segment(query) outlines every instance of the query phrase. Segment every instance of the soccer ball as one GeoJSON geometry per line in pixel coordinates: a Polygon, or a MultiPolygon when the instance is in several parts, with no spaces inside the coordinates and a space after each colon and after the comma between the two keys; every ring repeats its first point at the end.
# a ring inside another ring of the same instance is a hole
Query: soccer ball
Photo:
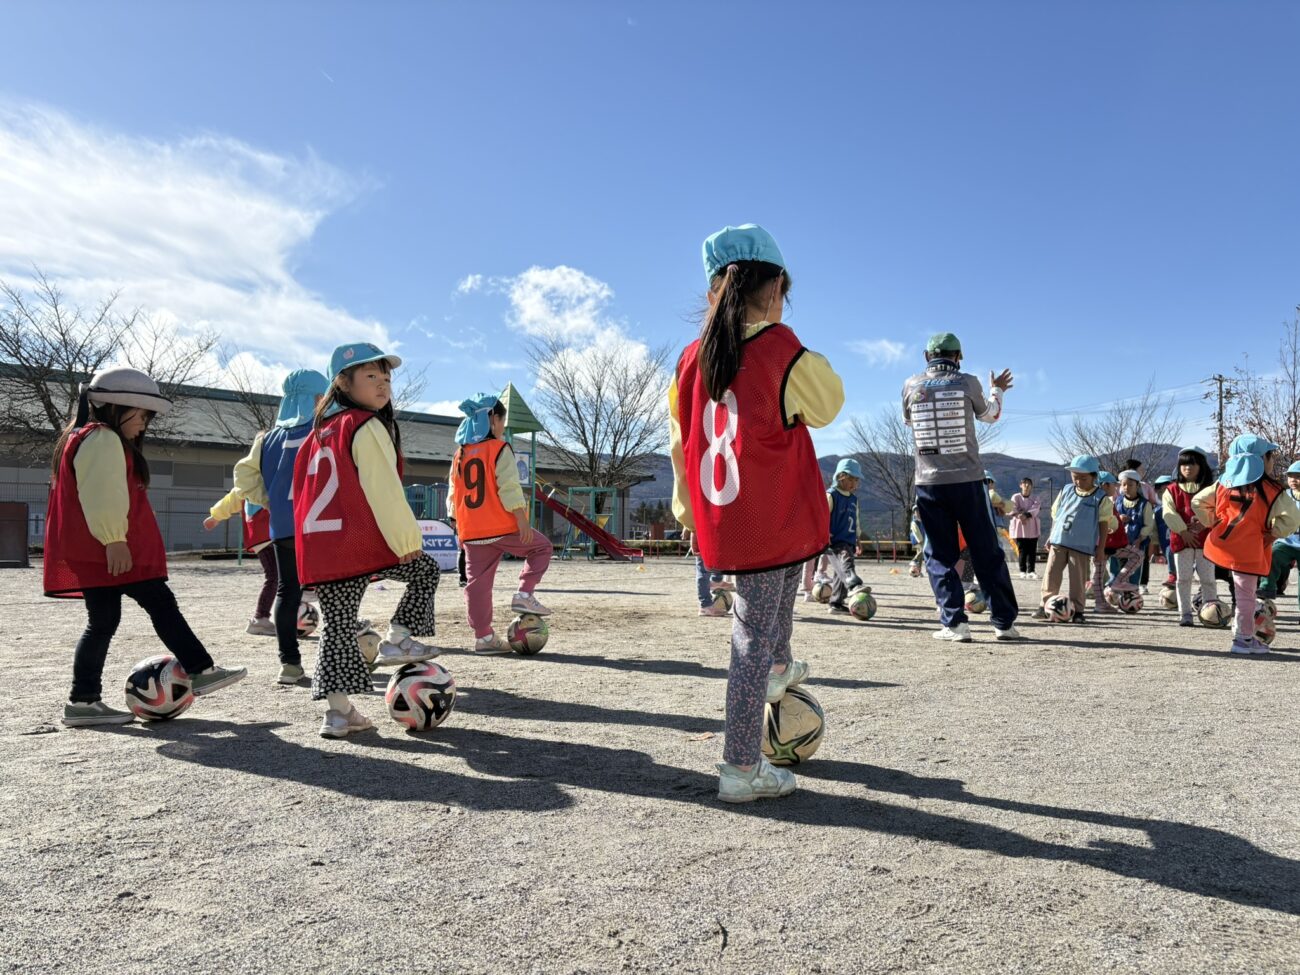
{"type": "Polygon", "coordinates": [[[385,700],[390,716],[411,731],[427,731],[441,724],[453,711],[456,695],[456,684],[448,669],[432,661],[402,665],[391,677],[385,693],[385,700]]]}
{"type": "Polygon", "coordinates": [[[1120,594],[1109,585],[1104,588],[1103,593],[1105,601],[1114,607],[1118,607],[1120,594]]]}
{"type": "Polygon", "coordinates": [[[828,582],[815,582],[810,592],[814,600],[821,603],[829,603],[831,595],[832,587],[828,582]]]}
{"type": "Polygon", "coordinates": [[[1276,637],[1276,624],[1273,616],[1266,608],[1262,607],[1255,612],[1255,636],[1265,644],[1271,645],[1276,637]]]}
{"type": "Polygon", "coordinates": [[[316,606],[311,603],[304,601],[299,604],[297,619],[297,631],[299,636],[304,637],[308,636],[315,632],[319,624],[320,616],[316,606]]]}
{"type": "Polygon", "coordinates": [[[877,610],[877,604],[871,593],[864,589],[853,594],[848,601],[848,608],[850,612],[856,619],[864,621],[870,620],[875,614],[877,610]]]}
{"type": "Polygon", "coordinates": [[[507,629],[506,638],[512,650],[521,655],[532,655],[541,651],[546,645],[549,635],[549,628],[546,619],[531,613],[525,613],[513,618],[507,629]]]}
{"type": "Polygon", "coordinates": [[[818,748],[824,736],[825,728],[824,711],[815,697],[801,685],[789,689],[779,701],[767,704],[761,750],[773,765],[794,765],[811,758],[818,748]]]}
{"type": "Polygon", "coordinates": [[[1055,595],[1046,602],[1044,609],[1050,621],[1061,623],[1068,622],[1074,617],[1074,609],[1069,597],[1064,595],[1055,595]]]}
{"type": "Polygon", "coordinates": [[[1259,600],[1258,609],[1267,613],[1271,619],[1276,619],[1277,613],[1276,602],[1271,599],[1266,598],[1259,600]]]}
{"type": "Polygon", "coordinates": [[[1141,592],[1131,590],[1118,593],[1115,604],[1119,610],[1123,613],[1132,615],[1137,613],[1143,608],[1144,602],[1141,592]]]}
{"type": "Polygon", "coordinates": [[[169,654],[161,654],[141,661],[130,671],[125,684],[126,703],[129,710],[143,721],[159,721],[173,719],[189,708],[195,700],[190,677],[176,658],[169,654]]]}
{"type": "Polygon", "coordinates": [[[965,607],[967,612],[977,614],[986,612],[987,608],[987,602],[983,592],[977,589],[966,592],[965,599],[965,607]]]}
{"type": "Polygon", "coordinates": [[[727,590],[716,589],[711,592],[714,607],[730,612],[734,603],[734,598],[733,593],[727,590]]]}
{"type": "Polygon", "coordinates": [[[382,640],[381,635],[371,627],[367,626],[357,632],[357,638],[358,646],[369,671],[373,673],[378,667],[378,650],[382,640]]]}
{"type": "Polygon", "coordinates": [[[1216,599],[1205,603],[1201,607],[1198,614],[1201,621],[1207,627],[1219,629],[1225,628],[1229,625],[1231,618],[1231,611],[1216,599]]]}
{"type": "Polygon", "coordinates": [[[1164,586],[1161,590],[1160,597],[1162,606],[1166,609],[1177,610],[1178,606],[1177,593],[1174,587],[1164,586]]]}

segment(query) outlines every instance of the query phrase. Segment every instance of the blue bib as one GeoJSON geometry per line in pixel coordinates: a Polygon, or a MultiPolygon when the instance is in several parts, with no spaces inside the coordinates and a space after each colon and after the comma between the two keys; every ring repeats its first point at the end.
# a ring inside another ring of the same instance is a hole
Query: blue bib
{"type": "Polygon", "coordinates": [[[1127,499],[1117,498],[1115,507],[1117,515],[1122,512],[1130,519],[1125,527],[1129,545],[1137,545],[1144,525],[1146,508],[1149,503],[1144,497],[1139,497],[1134,507],[1130,508],[1127,505],[1127,499]]]}
{"type": "Polygon", "coordinates": [[[858,541],[857,508],[857,495],[844,495],[838,490],[833,489],[827,493],[832,503],[830,513],[830,542],[856,545],[858,541]]]}
{"type": "Polygon", "coordinates": [[[295,533],[293,506],[291,497],[295,459],[299,448],[312,431],[312,420],[291,428],[274,427],[263,439],[261,458],[261,471],[269,502],[271,536],[273,540],[293,537],[295,533]]]}
{"type": "Polygon", "coordinates": [[[1091,495],[1083,496],[1078,494],[1073,484],[1068,484],[1061,490],[1050,537],[1051,544],[1090,555],[1094,554],[1099,540],[1099,514],[1101,502],[1105,495],[1098,487],[1091,495]]]}

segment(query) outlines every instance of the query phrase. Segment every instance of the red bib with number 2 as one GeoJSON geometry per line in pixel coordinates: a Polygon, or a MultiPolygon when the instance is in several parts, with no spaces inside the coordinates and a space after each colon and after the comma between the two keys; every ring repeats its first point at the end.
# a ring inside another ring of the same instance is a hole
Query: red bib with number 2
{"type": "MultiPolygon", "coordinates": [[[[309,435],[297,454],[293,482],[293,499],[298,571],[303,586],[368,575],[398,564],[399,558],[385,541],[361,485],[359,473],[352,454],[353,439],[363,424],[377,418],[372,411],[351,408],[327,419],[318,431],[309,435]]],[[[398,472],[400,478],[403,464],[399,453],[398,472]]]]}

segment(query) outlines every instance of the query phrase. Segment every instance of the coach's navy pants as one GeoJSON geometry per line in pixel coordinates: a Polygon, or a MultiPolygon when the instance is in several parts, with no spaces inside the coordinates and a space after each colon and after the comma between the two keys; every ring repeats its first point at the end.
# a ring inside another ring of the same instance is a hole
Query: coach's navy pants
{"type": "Polygon", "coordinates": [[[961,578],[955,568],[959,554],[957,533],[959,525],[966,540],[976,578],[989,603],[991,621],[996,628],[1003,629],[1011,625],[1018,615],[1018,606],[1004,555],[999,543],[987,490],[981,481],[967,483],[916,486],[918,514],[927,537],[925,552],[929,577],[939,609],[942,624],[949,627],[967,621],[961,578]]]}

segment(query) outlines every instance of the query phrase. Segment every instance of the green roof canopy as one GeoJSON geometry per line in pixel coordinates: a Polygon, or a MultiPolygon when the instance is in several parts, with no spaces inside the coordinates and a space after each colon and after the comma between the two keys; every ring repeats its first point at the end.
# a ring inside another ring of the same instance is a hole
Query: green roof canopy
{"type": "Polygon", "coordinates": [[[501,401],[506,407],[506,431],[513,433],[523,433],[543,431],[544,427],[537,419],[528,406],[519,391],[509,382],[499,397],[501,401]]]}

